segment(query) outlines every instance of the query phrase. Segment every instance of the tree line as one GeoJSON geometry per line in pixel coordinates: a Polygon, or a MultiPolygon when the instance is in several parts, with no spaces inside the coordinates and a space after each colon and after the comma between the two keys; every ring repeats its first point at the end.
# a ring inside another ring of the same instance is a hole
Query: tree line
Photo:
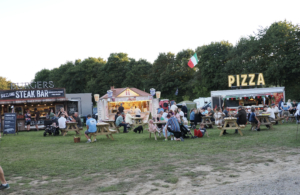
{"type": "Polygon", "coordinates": [[[300,82],[300,31],[299,26],[286,21],[273,22],[269,27],[261,28],[253,35],[241,38],[235,46],[227,41],[213,42],[207,45],[200,46],[194,50],[190,49],[180,51],[176,54],[172,53],[160,53],[155,61],[151,63],[144,59],[135,60],[131,58],[125,53],[111,53],[107,61],[102,58],[95,58],[91,57],[83,60],[75,60],[75,62],[67,62],[59,67],[51,70],[44,69],[36,73],[34,81],[54,81],[55,86],[66,88],[67,93],[97,93],[104,96],[112,85],[116,88],[125,87],[134,87],[149,92],[150,88],[154,88],[158,91],[162,91],[162,98],[173,99],[177,101],[186,100],[192,100],[199,97],[205,97],[210,96],[210,91],[215,90],[224,90],[228,89],[227,75],[258,73],[263,73],[266,85],[262,87],[285,86],[287,98],[295,99],[299,100],[300,82]],[[199,61],[198,65],[192,69],[187,66],[189,59],[196,51],[199,61]],[[175,92],[178,87],[178,94],[176,97],[175,92]]]}

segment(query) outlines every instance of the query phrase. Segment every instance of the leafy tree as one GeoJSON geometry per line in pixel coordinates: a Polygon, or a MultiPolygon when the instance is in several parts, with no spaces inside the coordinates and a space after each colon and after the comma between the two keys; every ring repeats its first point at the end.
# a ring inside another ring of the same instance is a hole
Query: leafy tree
{"type": "Polygon", "coordinates": [[[5,77],[1,77],[0,75],[0,88],[1,90],[5,90],[10,89],[10,87],[11,81],[8,81],[5,77]]]}
{"type": "Polygon", "coordinates": [[[49,81],[49,76],[51,72],[49,69],[42,69],[42,70],[37,72],[35,75],[34,81],[49,81]]]}

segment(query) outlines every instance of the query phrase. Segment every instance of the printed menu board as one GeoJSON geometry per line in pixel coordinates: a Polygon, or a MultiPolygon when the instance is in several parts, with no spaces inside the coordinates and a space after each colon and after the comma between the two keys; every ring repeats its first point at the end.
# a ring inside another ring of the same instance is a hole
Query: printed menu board
{"type": "Polygon", "coordinates": [[[16,132],[16,113],[4,113],[4,119],[3,134],[15,134],[16,132]]]}

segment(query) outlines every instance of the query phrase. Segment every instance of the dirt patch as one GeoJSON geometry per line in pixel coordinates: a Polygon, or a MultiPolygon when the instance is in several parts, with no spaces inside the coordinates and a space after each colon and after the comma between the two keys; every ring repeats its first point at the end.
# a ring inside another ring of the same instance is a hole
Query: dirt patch
{"type": "MultiPolygon", "coordinates": [[[[57,192],[57,194],[128,194],[171,194],[181,195],[192,194],[263,194],[262,192],[269,194],[280,194],[285,190],[290,193],[283,193],[284,194],[299,194],[300,184],[300,176],[298,176],[300,171],[300,154],[296,151],[266,153],[260,152],[249,152],[232,159],[226,160],[219,163],[215,160],[205,165],[193,163],[187,165],[183,168],[175,164],[169,166],[165,165],[157,168],[149,167],[137,170],[127,170],[122,172],[101,174],[103,173],[95,173],[79,177],[66,180],[44,176],[39,180],[27,180],[21,177],[11,178],[10,183],[24,186],[29,185],[28,191],[22,191],[25,194],[36,189],[35,193],[41,192],[38,186],[47,185],[59,186],[65,191],[57,192]]],[[[51,194],[51,191],[47,192],[51,194]]]]}

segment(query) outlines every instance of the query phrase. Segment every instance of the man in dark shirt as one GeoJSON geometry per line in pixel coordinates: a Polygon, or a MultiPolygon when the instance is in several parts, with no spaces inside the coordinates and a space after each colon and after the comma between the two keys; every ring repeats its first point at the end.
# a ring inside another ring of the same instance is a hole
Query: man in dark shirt
{"type": "MultiPolygon", "coordinates": [[[[237,124],[240,125],[245,125],[247,122],[247,115],[246,111],[241,107],[243,106],[239,106],[238,109],[238,113],[234,116],[238,118],[237,120],[237,124]]],[[[238,133],[238,131],[236,128],[235,133],[238,133]]]]}
{"type": "Polygon", "coordinates": [[[215,121],[214,117],[213,119],[214,115],[214,111],[209,107],[207,109],[208,113],[208,116],[211,116],[210,120],[213,121],[215,121]]]}
{"type": "Polygon", "coordinates": [[[39,131],[38,127],[38,123],[40,116],[40,114],[38,110],[37,109],[36,107],[34,110],[35,118],[34,123],[35,121],[35,126],[37,130],[38,131],[39,131]]]}
{"type": "Polygon", "coordinates": [[[224,119],[226,117],[229,117],[229,112],[227,107],[224,107],[224,111],[223,112],[225,115],[224,119]]]}
{"type": "Polygon", "coordinates": [[[73,118],[72,122],[77,122],[77,124],[78,128],[82,128],[82,125],[80,117],[78,116],[78,112],[76,112],[73,114],[73,118]]]}
{"type": "Polygon", "coordinates": [[[123,114],[124,108],[122,105],[122,103],[118,109],[118,110],[121,114],[122,112],[123,114]]]}

